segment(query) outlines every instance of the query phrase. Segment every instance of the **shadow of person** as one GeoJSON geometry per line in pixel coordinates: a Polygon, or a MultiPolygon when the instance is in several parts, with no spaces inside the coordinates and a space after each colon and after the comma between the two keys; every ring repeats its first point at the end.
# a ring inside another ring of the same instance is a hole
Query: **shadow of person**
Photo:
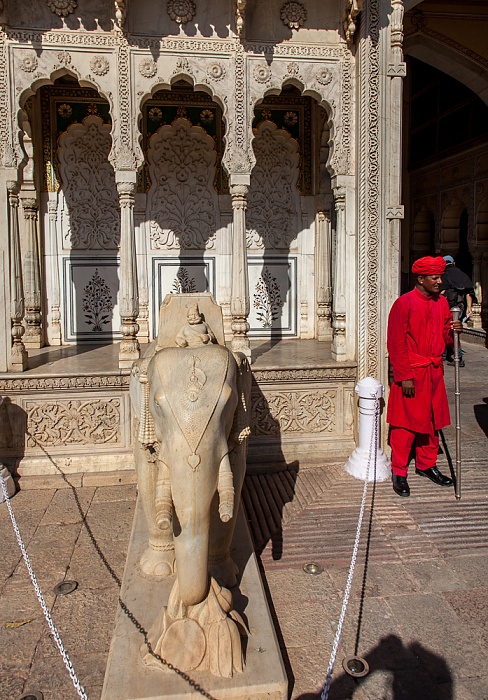
{"type": "MultiPolygon", "coordinates": [[[[329,689],[328,700],[352,700],[357,689],[367,682],[370,694],[374,686],[373,680],[375,672],[387,673],[387,678],[378,681],[382,686],[377,688],[377,697],[383,697],[389,700],[453,700],[453,685],[452,676],[445,659],[416,641],[406,646],[397,635],[391,634],[382,639],[364,658],[369,667],[369,673],[363,677],[355,678],[344,672],[333,681],[329,689]],[[385,688],[385,680],[389,687],[385,688]]],[[[296,697],[295,700],[320,700],[322,689],[314,693],[306,693],[296,697]]]]}
{"type": "Polygon", "coordinates": [[[478,424],[488,438],[488,397],[483,398],[483,399],[484,404],[476,404],[473,408],[476,420],[478,424]]]}
{"type": "Polygon", "coordinates": [[[27,414],[21,407],[11,401],[11,397],[0,397],[0,461],[9,471],[13,477],[17,488],[19,488],[19,482],[18,467],[25,453],[26,434],[27,424],[27,414]]]}

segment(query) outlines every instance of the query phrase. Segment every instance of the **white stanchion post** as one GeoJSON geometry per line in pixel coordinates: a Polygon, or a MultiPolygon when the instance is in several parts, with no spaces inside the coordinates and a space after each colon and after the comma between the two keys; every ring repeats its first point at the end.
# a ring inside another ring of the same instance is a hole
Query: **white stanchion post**
{"type": "MultiPolygon", "coordinates": [[[[15,493],[16,489],[14,481],[10,473],[6,467],[1,466],[0,471],[2,477],[4,481],[8,496],[10,499],[15,493]]],[[[5,500],[5,495],[3,490],[0,486],[0,504],[5,500]]]]}
{"type": "Polygon", "coordinates": [[[371,377],[368,377],[359,381],[354,390],[359,398],[359,445],[353,452],[346,463],[344,468],[347,473],[356,478],[365,481],[384,481],[391,478],[391,465],[384,451],[379,448],[379,414],[377,417],[378,403],[383,394],[384,388],[379,381],[371,377]]]}

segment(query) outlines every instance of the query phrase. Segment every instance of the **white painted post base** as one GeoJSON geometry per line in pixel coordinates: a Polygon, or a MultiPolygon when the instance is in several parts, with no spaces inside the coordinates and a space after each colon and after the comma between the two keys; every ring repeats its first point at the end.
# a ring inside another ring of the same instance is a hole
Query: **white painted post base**
{"type": "MultiPolygon", "coordinates": [[[[0,471],[3,478],[5,482],[6,490],[10,499],[15,493],[16,489],[14,481],[10,473],[6,467],[1,467],[0,471]]],[[[5,500],[4,492],[0,484],[0,504],[5,500]]]]}
{"type": "Polygon", "coordinates": [[[344,467],[345,471],[355,478],[365,481],[367,476],[368,462],[370,461],[368,477],[368,481],[384,481],[391,478],[391,465],[385,453],[379,447],[379,432],[376,436],[375,444],[372,451],[371,446],[374,439],[376,404],[376,401],[381,398],[384,388],[379,381],[371,377],[368,377],[359,381],[354,390],[359,395],[359,445],[353,452],[344,467]],[[376,467],[374,456],[374,449],[376,449],[376,467]]]}

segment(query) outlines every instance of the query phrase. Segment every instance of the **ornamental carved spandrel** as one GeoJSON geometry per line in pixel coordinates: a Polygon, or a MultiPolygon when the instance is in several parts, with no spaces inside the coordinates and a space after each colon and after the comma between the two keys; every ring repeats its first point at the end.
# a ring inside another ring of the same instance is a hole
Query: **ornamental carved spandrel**
{"type": "Polygon", "coordinates": [[[200,127],[193,127],[187,119],[179,118],[171,125],[162,126],[149,140],[148,157],[150,177],[152,184],[148,194],[148,214],[150,221],[150,231],[151,247],[155,249],[198,249],[213,248],[215,244],[217,197],[213,184],[216,170],[216,155],[214,140],[200,127]]]}
{"type": "Polygon", "coordinates": [[[262,394],[253,394],[251,400],[251,434],[255,436],[263,435],[270,436],[278,436],[284,433],[304,433],[315,434],[336,432],[336,402],[337,394],[336,390],[317,390],[303,391],[277,392],[262,394]]]}
{"type": "Polygon", "coordinates": [[[59,139],[58,156],[64,195],[69,215],[69,225],[63,235],[69,246],[75,249],[117,249],[120,239],[120,217],[114,170],[108,159],[111,147],[111,127],[103,122],[99,116],[89,116],[80,124],[72,124],[59,139]]]}
{"type": "Polygon", "coordinates": [[[296,186],[299,174],[299,161],[298,144],[285,130],[279,129],[273,122],[263,121],[256,129],[253,145],[256,161],[251,180],[251,186],[249,191],[246,221],[247,229],[247,247],[261,249],[288,249],[299,232],[299,198],[296,186]]]}
{"type": "Polygon", "coordinates": [[[27,401],[25,405],[28,431],[27,446],[31,448],[42,446],[63,446],[67,444],[111,444],[120,442],[121,404],[120,399],[96,400],[58,400],[54,402],[35,403],[27,401]]]}

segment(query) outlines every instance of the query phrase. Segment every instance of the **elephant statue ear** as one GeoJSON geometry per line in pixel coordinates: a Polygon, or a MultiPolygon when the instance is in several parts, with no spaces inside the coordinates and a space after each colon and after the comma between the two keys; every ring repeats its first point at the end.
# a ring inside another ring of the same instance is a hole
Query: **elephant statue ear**
{"type": "Polygon", "coordinates": [[[140,412],[140,419],[138,439],[143,446],[149,446],[154,445],[157,441],[155,432],[153,419],[149,405],[149,398],[150,390],[147,370],[151,357],[146,357],[134,363],[133,372],[133,376],[135,376],[142,386],[140,412]]]}
{"type": "Polygon", "coordinates": [[[249,363],[246,357],[243,353],[237,352],[233,354],[237,364],[237,381],[238,403],[234,418],[231,434],[232,441],[238,445],[242,443],[250,434],[250,403],[252,379],[252,375],[249,363]]]}

